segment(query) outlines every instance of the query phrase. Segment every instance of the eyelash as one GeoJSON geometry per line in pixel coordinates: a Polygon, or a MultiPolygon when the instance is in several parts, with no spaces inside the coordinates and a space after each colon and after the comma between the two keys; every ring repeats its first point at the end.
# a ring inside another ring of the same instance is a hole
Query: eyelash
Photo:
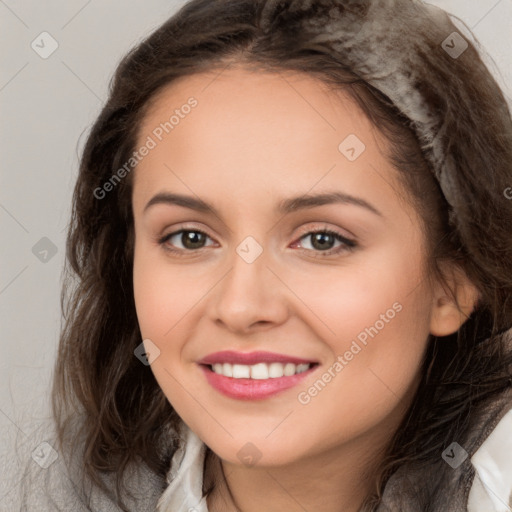
{"type": "MultiPolygon", "coordinates": [[[[330,229],[325,228],[323,229],[311,230],[304,233],[297,239],[299,241],[308,236],[320,233],[324,234],[331,235],[338,241],[342,243],[343,245],[339,247],[323,251],[311,249],[303,249],[304,251],[317,253],[321,257],[325,257],[341,253],[347,251],[353,251],[357,246],[356,242],[343,236],[339,233],[330,229]]],[[[211,239],[207,233],[199,229],[193,228],[186,228],[184,227],[181,229],[165,235],[157,239],[158,244],[162,246],[164,250],[179,257],[186,257],[188,253],[195,253],[206,247],[202,247],[198,249],[174,249],[165,243],[175,235],[186,232],[199,233],[211,239]]]]}

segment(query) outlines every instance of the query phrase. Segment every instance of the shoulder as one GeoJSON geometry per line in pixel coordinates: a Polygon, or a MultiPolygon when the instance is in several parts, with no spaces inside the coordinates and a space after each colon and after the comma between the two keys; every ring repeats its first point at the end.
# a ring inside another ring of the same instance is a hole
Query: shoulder
{"type": "Polygon", "coordinates": [[[508,511],[512,506],[512,388],[502,395],[499,405],[491,412],[490,428],[485,429],[482,442],[471,457],[471,463],[475,472],[472,486],[468,497],[467,512],[477,512],[484,510],[500,512],[502,510],[508,511]]]}
{"type": "MultiPolygon", "coordinates": [[[[468,512],[478,512],[482,510],[488,510],[494,512],[509,511],[512,507],[512,367],[509,373],[509,387],[497,397],[483,407],[483,412],[479,414],[473,433],[469,440],[471,446],[470,459],[474,474],[471,488],[468,496],[467,505],[468,512]]],[[[503,334],[502,340],[504,348],[507,353],[512,353],[512,328],[503,334]]]]}
{"type": "MultiPolygon", "coordinates": [[[[452,443],[443,453],[443,458],[453,469],[452,473],[456,476],[454,481],[460,485],[461,502],[464,506],[463,510],[470,512],[494,512],[509,511],[512,503],[512,369],[508,366],[501,378],[508,383],[501,392],[483,401],[471,412],[471,428],[460,444],[452,443]]],[[[512,328],[495,337],[487,339],[481,346],[499,343],[507,356],[506,365],[512,351],[512,328]]]]}
{"type": "MultiPolygon", "coordinates": [[[[468,413],[469,428],[462,434],[453,438],[445,438],[443,451],[429,463],[405,464],[394,472],[386,484],[378,511],[385,512],[400,510],[423,510],[427,502],[430,511],[471,512],[507,512],[511,511],[512,474],[512,369],[506,372],[504,381],[508,380],[509,385],[504,385],[502,390],[480,401],[468,413]]],[[[483,343],[501,343],[507,354],[512,353],[512,328],[504,333],[500,340],[490,339],[483,343]]]]}
{"type": "MultiPolygon", "coordinates": [[[[8,476],[10,491],[0,502],[0,512],[34,511],[43,512],[69,511],[78,512],[121,512],[121,508],[116,503],[114,497],[103,492],[84,477],[80,457],[80,441],[76,439],[74,445],[76,457],[70,460],[59,452],[54,429],[51,422],[47,421],[26,437],[17,441],[13,456],[17,460],[16,467],[8,476]]],[[[154,511],[158,499],[164,488],[164,482],[144,465],[130,467],[125,480],[128,488],[133,494],[133,498],[127,497],[126,502],[129,510],[145,512],[154,511]]],[[[114,476],[105,476],[104,479],[108,487],[114,489],[114,476]]]]}

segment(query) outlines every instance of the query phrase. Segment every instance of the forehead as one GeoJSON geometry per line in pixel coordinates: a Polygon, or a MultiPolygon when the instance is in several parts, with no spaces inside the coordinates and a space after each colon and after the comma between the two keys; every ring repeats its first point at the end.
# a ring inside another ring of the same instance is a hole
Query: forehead
{"type": "MultiPolygon", "coordinates": [[[[340,89],[331,89],[319,79],[304,73],[287,71],[259,72],[238,66],[180,77],[161,89],[148,101],[138,134],[139,141],[166,122],[193,97],[197,102],[197,107],[193,108],[190,117],[195,120],[193,130],[196,137],[214,135],[221,129],[229,133],[229,126],[233,127],[233,132],[238,132],[241,125],[246,124],[248,132],[267,132],[270,137],[276,135],[268,121],[274,126],[279,122],[293,127],[293,134],[301,133],[313,137],[316,133],[328,130],[335,132],[339,130],[340,120],[349,120],[352,128],[362,133],[374,128],[347,93],[340,89]]],[[[178,139],[180,132],[187,131],[187,122],[181,122],[180,131],[173,128],[167,139],[178,139]]],[[[292,132],[282,133],[283,138],[292,136],[292,132]]]]}
{"type": "Polygon", "coordinates": [[[361,114],[347,93],[340,89],[329,87],[325,82],[314,76],[302,72],[287,70],[262,71],[240,64],[232,64],[228,68],[214,69],[177,78],[157,92],[148,102],[144,122],[150,122],[162,109],[175,108],[175,104],[180,104],[188,99],[192,95],[200,101],[204,107],[212,108],[226,101],[236,105],[256,108],[273,103],[273,109],[278,105],[283,105],[276,113],[292,107],[291,113],[303,114],[312,109],[324,122],[329,123],[330,113],[333,107],[352,111],[357,117],[361,114]]]}
{"type": "Polygon", "coordinates": [[[259,73],[238,67],[231,69],[183,77],[162,89],[152,100],[142,121],[138,137],[138,147],[151,137],[155,146],[137,166],[134,175],[134,203],[168,185],[176,186],[188,194],[196,188],[203,193],[218,190],[221,184],[226,193],[249,194],[262,190],[286,190],[290,194],[307,192],[317,182],[326,187],[339,181],[340,176],[349,188],[360,178],[357,174],[364,167],[368,184],[379,179],[369,167],[382,168],[391,166],[380,150],[386,142],[351,98],[344,91],[332,91],[320,80],[304,74],[287,72],[259,73]],[[350,145],[362,155],[354,161],[346,151],[350,145]]]}

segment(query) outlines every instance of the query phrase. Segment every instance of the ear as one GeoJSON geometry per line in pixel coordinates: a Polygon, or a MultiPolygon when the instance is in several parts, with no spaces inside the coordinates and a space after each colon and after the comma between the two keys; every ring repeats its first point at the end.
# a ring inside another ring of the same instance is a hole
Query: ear
{"type": "Polygon", "coordinates": [[[435,336],[446,336],[456,332],[464,323],[476,307],[479,297],[479,293],[476,287],[469,279],[463,270],[453,264],[449,267],[444,269],[445,282],[438,282],[434,291],[431,315],[430,329],[430,333],[435,336]]]}

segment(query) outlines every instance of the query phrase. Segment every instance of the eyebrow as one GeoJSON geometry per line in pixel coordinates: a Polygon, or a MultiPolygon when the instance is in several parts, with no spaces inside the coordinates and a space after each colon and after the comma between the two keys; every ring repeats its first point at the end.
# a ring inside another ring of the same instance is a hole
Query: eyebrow
{"type": "MultiPolygon", "coordinates": [[[[276,208],[277,213],[286,214],[294,212],[303,209],[311,208],[331,204],[348,204],[361,207],[379,216],[383,217],[382,213],[372,205],[363,199],[341,192],[328,192],[330,193],[308,194],[281,200],[278,204],[276,208]]],[[[206,213],[210,212],[220,218],[220,214],[215,207],[199,198],[185,195],[167,192],[161,192],[151,198],[144,208],[144,213],[152,206],[158,204],[170,204],[184,207],[206,213]]]]}

